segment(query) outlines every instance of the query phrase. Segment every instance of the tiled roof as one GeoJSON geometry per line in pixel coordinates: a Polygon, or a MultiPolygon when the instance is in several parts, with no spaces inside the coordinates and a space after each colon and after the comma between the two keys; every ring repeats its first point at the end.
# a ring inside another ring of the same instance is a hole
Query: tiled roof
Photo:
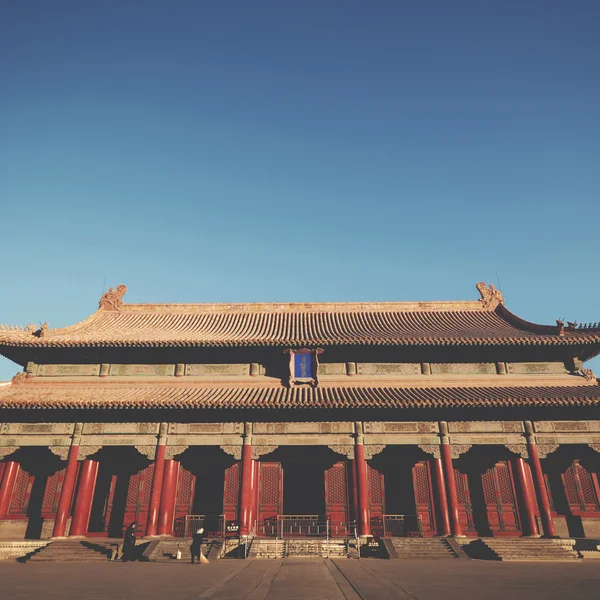
{"type": "Polygon", "coordinates": [[[561,345],[597,345],[600,353],[600,328],[578,329],[533,324],[516,317],[497,298],[493,303],[478,301],[449,302],[365,303],[291,303],[241,304],[126,304],[121,300],[124,292],[109,305],[103,300],[100,309],[82,322],[60,329],[39,328],[17,329],[0,327],[0,349],[11,347],[121,347],[282,346],[381,345],[561,345]]]}
{"type": "Polygon", "coordinates": [[[399,409],[487,407],[537,407],[600,406],[600,385],[501,387],[319,387],[213,387],[186,385],[114,384],[82,385],[78,384],[14,384],[0,387],[0,409],[169,409],[325,409],[392,408],[399,409]]]}

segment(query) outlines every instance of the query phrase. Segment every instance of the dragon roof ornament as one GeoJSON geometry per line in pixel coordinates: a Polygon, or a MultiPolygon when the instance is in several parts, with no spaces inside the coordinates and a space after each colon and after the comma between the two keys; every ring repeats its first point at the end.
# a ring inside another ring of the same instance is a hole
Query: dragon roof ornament
{"type": "Polygon", "coordinates": [[[119,311],[123,303],[123,298],[128,289],[125,284],[119,284],[116,289],[110,287],[108,291],[102,295],[99,304],[99,309],[113,311],[119,311]]]}
{"type": "Polygon", "coordinates": [[[500,304],[504,305],[504,299],[502,293],[495,288],[493,284],[488,285],[484,282],[477,282],[476,287],[481,296],[480,301],[486,309],[493,310],[500,304]]]}

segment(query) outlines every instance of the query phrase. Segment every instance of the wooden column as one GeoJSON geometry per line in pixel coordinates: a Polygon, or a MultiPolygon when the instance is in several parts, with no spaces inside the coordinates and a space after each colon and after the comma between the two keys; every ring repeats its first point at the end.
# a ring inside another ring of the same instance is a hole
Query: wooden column
{"type": "Polygon", "coordinates": [[[544,532],[544,537],[558,537],[552,517],[544,476],[539,456],[535,437],[531,421],[524,421],[528,451],[531,463],[534,480],[534,484],[536,489],[540,511],[540,515],[544,532]]]}
{"type": "Polygon", "coordinates": [[[75,501],[75,507],[70,532],[70,536],[85,536],[87,532],[98,470],[99,465],[98,461],[88,459],[83,461],[80,472],[79,483],[75,501]]]}
{"type": "Polygon", "coordinates": [[[535,492],[531,485],[529,478],[526,471],[527,466],[524,460],[520,457],[514,458],[515,471],[516,471],[522,496],[524,511],[524,530],[523,534],[529,537],[540,537],[536,520],[534,502],[535,492]]]}
{"type": "Polygon", "coordinates": [[[446,487],[444,479],[444,472],[441,458],[432,458],[431,462],[435,480],[436,490],[435,498],[439,509],[440,521],[438,525],[438,536],[451,536],[451,530],[446,487]]]}
{"type": "Polygon", "coordinates": [[[247,535],[251,532],[256,516],[255,512],[256,500],[256,461],[252,459],[252,423],[245,423],[244,443],[242,449],[242,471],[241,484],[240,507],[239,511],[240,519],[240,535],[247,535]]]}
{"type": "Polygon", "coordinates": [[[358,512],[358,532],[360,536],[371,536],[368,485],[367,466],[365,457],[363,427],[361,422],[355,422],[356,432],[355,455],[357,482],[358,512]]]}
{"type": "Polygon", "coordinates": [[[172,535],[173,531],[176,497],[177,481],[179,470],[179,463],[175,460],[165,460],[162,490],[158,519],[158,527],[157,531],[158,535],[172,535]]]}
{"type": "Polygon", "coordinates": [[[352,511],[353,519],[358,522],[359,515],[358,510],[358,492],[357,483],[356,460],[351,458],[349,461],[349,470],[351,477],[352,503],[352,511]]]}
{"type": "Polygon", "coordinates": [[[161,499],[161,494],[163,486],[163,481],[165,462],[167,423],[161,423],[159,432],[157,448],[156,449],[154,469],[152,485],[145,536],[155,536],[157,533],[157,529],[159,517],[159,511],[161,499]]]}
{"type": "Polygon", "coordinates": [[[458,508],[458,501],[452,459],[451,447],[449,442],[447,422],[439,422],[441,442],[440,448],[447,494],[451,531],[453,536],[463,537],[462,529],[460,524],[458,508]]]}
{"type": "Polygon", "coordinates": [[[79,446],[82,428],[82,423],[76,423],[67,462],[67,466],[59,501],[53,532],[53,537],[64,537],[65,533],[73,496],[77,474],[79,446]]]}
{"type": "Polygon", "coordinates": [[[0,519],[5,517],[9,510],[15,483],[19,469],[19,463],[15,461],[6,461],[5,463],[4,471],[0,487],[0,519]]]}

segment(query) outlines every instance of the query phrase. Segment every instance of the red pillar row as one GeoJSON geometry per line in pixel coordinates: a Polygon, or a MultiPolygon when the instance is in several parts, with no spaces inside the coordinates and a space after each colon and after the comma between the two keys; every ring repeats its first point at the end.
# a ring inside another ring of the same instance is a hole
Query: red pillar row
{"type": "Polygon", "coordinates": [[[175,460],[166,460],[164,464],[164,470],[162,492],[160,502],[158,518],[158,527],[157,531],[158,535],[172,535],[175,511],[177,482],[179,470],[179,463],[175,460]]]}
{"type": "Polygon", "coordinates": [[[1,482],[0,489],[0,518],[5,517],[9,510],[13,491],[19,468],[19,463],[15,461],[5,461],[4,471],[1,482]]]}
{"type": "Polygon", "coordinates": [[[84,536],[87,532],[92,504],[95,487],[99,464],[96,460],[84,460],[81,468],[74,512],[70,532],[70,536],[84,536]]]}
{"type": "Polygon", "coordinates": [[[53,537],[63,537],[65,534],[69,513],[74,492],[78,465],[78,460],[79,445],[72,445],[69,451],[67,466],[59,501],[53,532],[53,537]]]}

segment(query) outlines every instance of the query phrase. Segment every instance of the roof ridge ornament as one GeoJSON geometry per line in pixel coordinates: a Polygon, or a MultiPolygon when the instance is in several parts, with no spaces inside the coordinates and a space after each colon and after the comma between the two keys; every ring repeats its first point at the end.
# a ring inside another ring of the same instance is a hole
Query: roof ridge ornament
{"type": "Polygon", "coordinates": [[[588,368],[582,368],[581,371],[582,376],[589,382],[593,382],[596,377],[592,369],[588,368]]]}
{"type": "Polygon", "coordinates": [[[110,287],[108,291],[102,295],[99,304],[99,309],[111,311],[119,311],[124,302],[123,303],[123,298],[127,290],[127,286],[123,284],[119,284],[116,289],[110,287]]]}
{"type": "Polygon", "coordinates": [[[476,287],[482,297],[479,300],[486,309],[493,310],[500,304],[504,305],[504,299],[502,293],[491,284],[488,285],[484,282],[477,282],[476,287]]]}

